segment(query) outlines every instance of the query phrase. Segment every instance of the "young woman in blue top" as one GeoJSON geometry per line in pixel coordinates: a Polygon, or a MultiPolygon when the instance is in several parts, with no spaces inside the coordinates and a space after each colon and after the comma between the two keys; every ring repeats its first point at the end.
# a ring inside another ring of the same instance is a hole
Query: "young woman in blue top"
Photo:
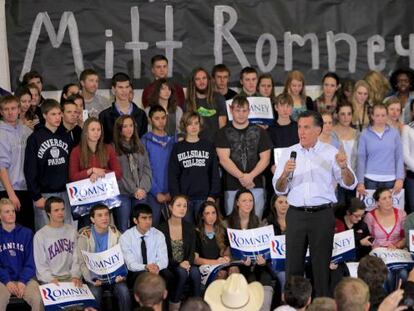
{"type": "Polygon", "coordinates": [[[357,191],[359,196],[362,197],[366,195],[366,189],[375,189],[382,187],[392,189],[394,193],[399,193],[403,186],[404,174],[404,163],[401,139],[398,130],[390,127],[387,123],[387,108],[382,104],[376,104],[373,108],[371,117],[372,119],[372,124],[362,132],[359,140],[358,151],[358,157],[357,174],[358,182],[357,191]]]}

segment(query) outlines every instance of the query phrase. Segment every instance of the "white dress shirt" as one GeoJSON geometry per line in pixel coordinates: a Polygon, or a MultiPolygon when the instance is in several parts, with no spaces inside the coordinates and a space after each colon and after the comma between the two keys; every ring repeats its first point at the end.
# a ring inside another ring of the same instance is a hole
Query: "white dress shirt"
{"type": "Polygon", "coordinates": [[[348,168],[354,176],[354,182],[351,186],[347,186],[342,180],[341,169],[337,163],[335,157],[339,150],[329,144],[318,141],[313,148],[305,149],[299,143],[288,148],[283,151],[272,181],[277,195],[287,195],[289,205],[296,206],[316,206],[331,203],[336,203],[337,199],[335,195],[335,190],[336,182],[346,189],[354,189],[357,184],[357,180],[355,174],[348,165],[348,168]],[[297,155],[296,160],[296,167],[293,173],[293,177],[288,183],[285,191],[281,192],[276,189],[276,183],[282,174],[284,169],[285,164],[290,158],[291,151],[296,151],[297,155]]]}

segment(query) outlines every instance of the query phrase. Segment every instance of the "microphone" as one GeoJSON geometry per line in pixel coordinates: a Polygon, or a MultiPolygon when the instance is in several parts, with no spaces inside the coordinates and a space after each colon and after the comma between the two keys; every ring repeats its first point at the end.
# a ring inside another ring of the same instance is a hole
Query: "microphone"
{"type": "MultiPolygon", "coordinates": [[[[290,155],[290,160],[293,160],[294,162],[296,161],[297,153],[296,151],[292,151],[290,155]]],[[[294,174],[293,170],[292,172],[290,172],[288,176],[288,180],[292,180],[293,176],[293,172],[294,174]]]]}

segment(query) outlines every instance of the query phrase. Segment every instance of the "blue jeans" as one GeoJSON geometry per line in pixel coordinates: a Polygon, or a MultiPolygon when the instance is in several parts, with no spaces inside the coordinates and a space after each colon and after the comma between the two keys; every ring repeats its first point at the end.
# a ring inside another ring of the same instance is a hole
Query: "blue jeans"
{"type": "Polygon", "coordinates": [[[89,282],[88,285],[92,293],[101,309],[102,309],[102,294],[103,290],[109,289],[113,293],[117,300],[118,304],[118,310],[131,310],[132,305],[131,304],[131,299],[130,295],[129,290],[125,282],[120,282],[122,283],[117,283],[109,285],[95,286],[89,282]]]}
{"type": "Polygon", "coordinates": [[[192,282],[190,287],[192,290],[191,297],[201,297],[201,276],[198,267],[192,265],[189,272],[181,267],[178,266],[171,269],[171,271],[174,276],[173,283],[171,287],[170,296],[170,301],[174,303],[180,302],[187,281],[192,282]]]}
{"type": "MultiPolygon", "coordinates": [[[[261,220],[263,215],[265,202],[265,193],[264,188],[252,188],[254,189],[249,189],[253,194],[254,198],[255,208],[255,213],[259,218],[259,220],[261,220]]],[[[233,210],[233,206],[235,198],[235,196],[238,190],[232,190],[230,191],[225,191],[224,193],[225,209],[226,216],[230,215],[233,210]]]]}
{"type": "Polygon", "coordinates": [[[152,194],[148,193],[147,198],[147,202],[150,206],[152,209],[152,226],[155,227],[159,225],[160,223],[161,218],[162,214],[161,212],[165,205],[158,202],[157,200],[152,194]]]}
{"type": "Polygon", "coordinates": [[[185,216],[184,215],[184,220],[190,223],[195,224],[196,224],[198,220],[198,216],[201,205],[206,201],[204,200],[189,200],[187,207],[187,212],[185,216]]]}
{"type": "Polygon", "coordinates": [[[394,187],[395,181],[396,180],[391,181],[387,181],[383,182],[379,181],[375,181],[367,178],[364,178],[364,184],[366,189],[369,190],[375,190],[381,187],[384,188],[391,189],[394,187]]]}
{"type": "Polygon", "coordinates": [[[138,200],[128,195],[120,195],[119,197],[121,201],[121,206],[118,207],[113,209],[114,213],[114,218],[115,224],[119,231],[123,233],[124,232],[130,227],[130,221],[132,208],[135,207],[136,204],[140,203],[144,203],[147,201],[145,200],[138,200]]]}
{"type": "Polygon", "coordinates": [[[407,279],[408,277],[408,270],[406,269],[399,269],[392,271],[388,271],[387,278],[385,284],[386,289],[389,294],[395,290],[396,290],[400,279],[401,279],[403,284],[407,279]]]}

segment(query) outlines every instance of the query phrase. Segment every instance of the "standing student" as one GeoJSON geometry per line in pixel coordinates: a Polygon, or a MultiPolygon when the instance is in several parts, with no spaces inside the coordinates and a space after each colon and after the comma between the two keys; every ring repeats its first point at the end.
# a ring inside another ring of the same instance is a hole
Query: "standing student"
{"type": "Polygon", "coordinates": [[[224,97],[221,94],[214,92],[214,88],[210,77],[207,71],[203,68],[200,67],[193,70],[187,91],[187,99],[185,111],[196,111],[202,117],[204,126],[203,130],[200,137],[213,141],[216,132],[221,128],[226,125],[227,119],[226,106],[224,97]]]}
{"type": "Polygon", "coordinates": [[[10,199],[16,211],[18,222],[27,227],[34,230],[34,219],[33,205],[30,193],[27,188],[27,185],[23,169],[25,152],[27,139],[31,133],[30,129],[24,125],[18,120],[19,110],[19,102],[17,97],[10,95],[0,98],[0,111],[3,118],[0,122],[0,197],[6,197],[10,199]]]}
{"type": "MultiPolygon", "coordinates": [[[[103,139],[103,131],[102,126],[98,119],[91,117],[85,122],[81,138],[80,144],[73,149],[70,155],[69,176],[71,181],[76,181],[89,178],[93,183],[99,178],[104,177],[106,173],[111,172],[115,173],[117,180],[122,179],[122,170],[117,158],[114,150],[111,145],[104,144],[103,139]]],[[[79,221],[78,227],[81,228],[85,225],[89,225],[90,223],[87,215],[82,217],[79,221]]],[[[122,206],[117,208],[123,208],[122,206]]]]}
{"type": "MultiPolygon", "coordinates": [[[[406,199],[408,209],[408,213],[414,212],[414,122],[412,121],[409,124],[404,126],[402,133],[402,142],[403,148],[404,162],[407,168],[406,173],[405,183],[406,199]]],[[[408,108],[411,112],[411,119],[412,119],[413,107],[414,103],[413,100],[408,108]]]]}
{"type": "Polygon", "coordinates": [[[148,154],[138,136],[135,122],[131,116],[124,115],[116,119],[114,131],[114,145],[118,160],[121,166],[123,174],[122,179],[118,182],[122,204],[122,208],[115,209],[115,220],[120,231],[123,232],[129,228],[129,222],[131,214],[131,208],[139,202],[146,201],[149,190],[150,192],[152,181],[152,173],[150,164],[148,154]]]}
{"type": "Polygon", "coordinates": [[[11,295],[24,299],[31,307],[31,309],[36,311],[43,310],[43,305],[39,290],[39,284],[35,281],[36,272],[33,254],[33,231],[16,223],[16,217],[15,208],[12,202],[8,199],[2,198],[0,201],[0,218],[1,222],[0,233],[0,244],[2,248],[0,252],[0,310],[6,310],[11,295]]]}
{"type": "Polygon", "coordinates": [[[45,203],[45,211],[48,215],[49,221],[43,228],[36,232],[33,243],[34,247],[34,257],[36,268],[37,279],[42,283],[55,283],[72,281],[74,285],[78,287],[82,286],[80,264],[76,250],[78,237],[76,229],[71,225],[64,223],[65,211],[65,207],[64,202],[61,198],[52,196],[47,199],[45,203]]]}
{"type": "Polygon", "coordinates": [[[81,93],[85,101],[85,109],[87,110],[90,117],[98,117],[99,113],[104,110],[110,105],[108,99],[98,94],[97,95],[97,91],[99,86],[99,77],[97,72],[93,69],[87,68],[80,73],[79,80],[81,88],[81,93]]]}
{"type": "Polygon", "coordinates": [[[293,100],[293,108],[292,119],[297,121],[299,114],[304,111],[309,110],[313,110],[313,103],[312,99],[308,96],[306,96],[306,90],[304,74],[301,71],[295,70],[290,72],[289,72],[285,82],[284,87],[283,93],[291,95],[293,100]]]}
{"type": "Polygon", "coordinates": [[[43,89],[43,77],[36,71],[28,71],[23,77],[22,82],[22,86],[26,86],[30,85],[34,86],[38,89],[39,95],[38,101],[37,102],[37,106],[39,107],[44,103],[45,99],[41,94],[41,93],[43,89]]]}
{"type": "Polygon", "coordinates": [[[80,89],[78,84],[74,83],[70,83],[63,86],[60,100],[60,104],[61,104],[70,97],[74,95],[78,95],[80,93],[80,89]]]}
{"type": "Polygon", "coordinates": [[[271,143],[269,138],[266,132],[258,126],[249,124],[248,116],[250,111],[248,99],[244,96],[238,95],[233,100],[231,107],[231,112],[234,120],[218,132],[216,139],[216,149],[220,163],[224,169],[224,184],[225,208],[227,216],[232,212],[234,199],[237,190],[243,187],[251,190],[255,198],[256,204],[256,212],[260,220],[263,214],[265,201],[265,194],[263,182],[263,172],[269,164],[271,143]]]}
{"type": "Polygon", "coordinates": [[[199,114],[195,112],[186,112],[183,117],[181,124],[182,130],[185,134],[185,140],[179,142],[174,145],[170,157],[168,175],[168,181],[169,191],[172,196],[183,194],[189,197],[188,208],[185,220],[194,224],[201,205],[206,199],[214,202],[220,193],[220,180],[218,162],[214,145],[205,139],[200,139],[199,135],[201,128],[201,118],[199,114]]]}
{"type": "Polygon", "coordinates": [[[411,115],[410,104],[414,97],[413,91],[414,87],[413,82],[414,84],[414,74],[411,68],[399,68],[393,71],[389,79],[390,84],[393,91],[392,96],[396,96],[400,101],[402,108],[402,120],[404,124],[408,124],[412,120],[411,115]]]}
{"type": "Polygon", "coordinates": [[[79,116],[79,111],[77,106],[73,100],[67,99],[61,103],[62,113],[62,122],[60,126],[70,136],[71,142],[72,147],[77,146],[79,143],[81,138],[82,128],[78,125],[80,114],[79,116]]]}
{"type": "Polygon", "coordinates": [[[384,100],[387,110],[388,118],[388,122],[387,120],[388,125],[398,130],[401,135],[404,125],[405,124],[401,121],[402,105],[399,98],[395,96],[390,96],[388,99],[384,100]]]}
{"type": "Polygon", "coordinates": [[[277,195],[287,195],[289,207],[286,217],[286,275],[304,275],[306,249],[309,244],[311,258],[315,292],[316,296],[327,296],[329,292],[329,268],[332,252],[335,222],[332,204],[337,202],[333,185],[335,181],[348,190],[355,188],[357,181],[353,172],[348,166],[346,155],[335,148],[318,140],[323,124],[323,119],[319,113],[312,111],[305,111],[300,114],[298,121],[298,134],[301,141],[283,152],[273,178],[273,183],[277,195]],[[296,160],[290,158],[293,151],[297,154],[296,160]]]}
{"type": "Polygon", "coordinates": [[[228,87],[228,85],[229,79],[231,75],[230,71],[226,65],[222,64],[218,64],[213,67],[211,75],[214,86],[215,91],[219,93],[224,96],[226,100],[232,99],[233,97],[237,95],[237,92],[236,92],[228,87]]]}
{"type": "Polygon", "coordinates": [[[156,81],[154,85],[154,89],[149,97],[149,106],[144,110],[147,114],[151,106],[156,105],[161,105],[167,112],[167,125],[166,130],[169,136],[174,136],[179,131],[180,123],[183,113],[182,109],[176,104],[175,100],[175,90],[173,86],[172,82],[164,78],[161,78],[156,81]]]}
{"type": "Polygon", "coordinates": [[[382,104],[376,104],[372,110],[372,117],[373,123],[361,133],[358,148],[358,159],[357,170],[358,184],[357,191],[359,196],[362,197],[366,195],[366,189],[376,189],[380,187],[384,187],[389,189],[393,189],[393,193],[399,193],[403,186],[404,174],[404,163],[402,145],[400,135],[398,131],[387,124],[387,112],[386,107],[382,104]]]}
{"type": "MultiPolygon", "coordinates": [[[[338,122],[334,126],[333,130],[343,147],[343,150],[347,156],[348,166],[352,168],[356,172],[358,149],[359,131],[352,127],[352,123],[353,107],[351,103],[344,101],[345,102],[340,102],[336,108],[336,113],[338,122]]],[[[338,185],[338,203],[342,203],[349,204],[350,200],[354,197],[356,193],[355,190],[349,190],[345,189],[338,185]]]]}
{"type": "Polygon", "coordinates": [[[59,103],[52,99],[46,99],[41,109],[45,120],[45,124],[40,124],[28,138],[25,152],[24,171],[28,189],[34,202],[35,228],[37,231],[44,226],[49,221],[44,210],[46,199],[51,196],[56,196],[61,198],[65,203],[65,222],[69,224],[73,222],[66,190],[66,184],[68,181],[69,155],[71,147],[71,143],[70,138],[67,134],[60,126],[62,115],[59,103]]]}
{"type": "Polygon", "coordinates": [[[365,80],[360,80],[355,83],[354,91],[352,95],[353,116],[352,121],[353,126],[360,132],[369,125],[370,121],[370,116],[372,108],[369,102],[371,96],[371,92],[369,84],[365,80]]]}
{"type": "MultiPolygon", "coordinates": [[[[148,99],[153,90],[155,86],[155,82],[159,79],[166,79],[168,76],[168,59],[163,55],[156,55],[151,58],[151,71],[155,80],[150,84],[144,88],[142,95],[142,103],[144,107],[148,107],[149,103],[148,99]]],[[[179,107],[184,107],[185,96],[182,87],[176,83],[173,83],[173,85],[175,96],[175,101],[179,107]]]]}
{"type": "Polygon", "coordinates": [[[130,101],[130,94],[132,87],[130,79],[127,74],[121,72],[115,74],[112,78],[111,82],[112,86],[112,91],[114,95],[115,99],[111,106],[100,113],[99,118],[103,126],[105,143],[113,143],[113,129],[116,119],[120,116],[125,114],[127,115],[131,115],[137,124],[137,131],[140,137],[147,132],[148,122],[145,112],[134,103],[130,101]]]}
{"type": "Polygon", "coordinates": [[[241,70],[240,75],[240,80],[241,90],[239,94],[247,97],[252,96],[259,96],[261,95],[257,92],[258,76],[257,70],[251,67],[245,67],[241,70]]]}
{"type": "Polygon", "coordinates": [[[34,111],[31,109],[32,95],[29,88],[25,87],[24,87],[16,91],[15,95],[18,97],[20,105],[19,114],[19,118],[22,124],[26,125],[28,127],[32,130],[34,129],[35,121],[37,117],[34,111]]]}
{"type": "Polygon", "coordinates": [[[167,222],[161,225],[160,229],[163,233],[165,237],[168,251],[168,258],[169,262],[168,269],[173,276],[171,278],[172,282],[169,282],[170,304],[170,310],[179,310],[181,302],[181,297],[183,293],[185,284],[189,281],[191,282],[192,296],[201,296],[201,278],[199,270],[194,264],[195,248],[195,232],[194,226],[187,222],[183,219],[187,211],[187,198],[182,195],[178,195],[171,200],[169,207],[171,215],[167,222]]]}
{"type": "Polygon", "coordinates": [[[259,76],[257,86],[257,91],[260,95],[261,96],[270,98],[272,102],[275,98],[274,83],[272,76],[269,74],[263,74],[259,76]]]}
{"type": "Polygon", "coordinates": [[[148,153],[152,172],[152,185],[147,197],[147,202],[152,207],[153,225],[159,225],[163,208],[166,207],[171,198],[168,188],[168,165],[170,156],[173,146],[176,141],[176,138],[168,135],[165,129],[167,117],[165,109],[159,105],[155,105],[150,108],[149,113],[149,118],[152,130],[142,137],[142,141],[148,153]]]}
{"type": "Polygon", "coordinates": [[[338,101],[338,97],[337,93],[340,87],[340,81],[339,76],[332,72],[327,72],[322,79],[322,93],[314,102],[314,109],[321,113],[328,112],[334,115],[338,101]]]}
{"type": "Polygon", "coordinates": [[[126,284],[126,278],[118,275],[115,279],[114,284],[105,284],[94,276],[88,268],[85,262],[82,258],[82,250],[91,253],[97,253],[106,251],[119,243],[120,233],[116,227],[109,225],[110,219],[110,212],[108,207],[103,204],[98,204],[93,206],[89,214],[92,224],[88,227],[84,227],[79,233],[77,248],[78,256],[80,260],[80,266],[83,278],[84,278],[98,303],[102,306],[102,294],[103,290],[109,290],[114,293],[118,303],[118,310],[131,310],[131,299],[128,288],[126,284]]]}

